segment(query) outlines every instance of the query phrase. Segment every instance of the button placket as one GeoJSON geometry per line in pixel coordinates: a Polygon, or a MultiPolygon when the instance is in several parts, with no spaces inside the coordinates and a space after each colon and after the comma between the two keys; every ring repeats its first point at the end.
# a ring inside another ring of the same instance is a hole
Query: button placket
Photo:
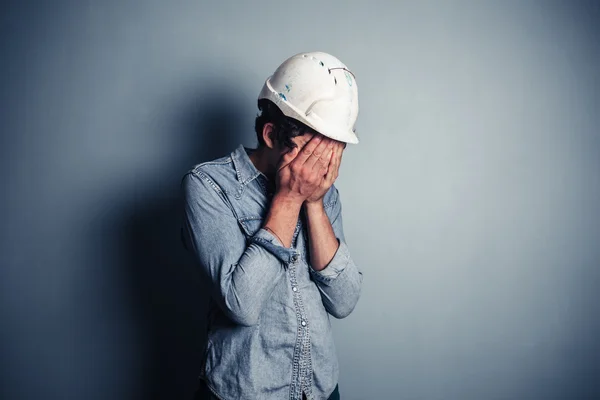
{"type": "Polygon", "coordinates": [[[308,398],[312,398],[312,372],[310,333],[305,309],[298,285],[298,265],[301,256],[301,252],[295,251],[290,257],[289,262],[290,268],[288,269],[289,279],[292,290],[292,295],[296,313],[297,323],[296,344],[294,350],[294,360],[292,381],[293,387],[292,392],[297,393],[299,396],[304,391],[308,398]]]}
{"type": "Polygon", "coordinates": [[[296,250],[300,240],[300,245],[303,246],[302,239],[299,234],[302,230],[300,221],[298,221],[292,242],[292,247],[295,251],[290,257],[288,263],[289,267],[288,270],[289,278],[292,290],[292,297],[296,312],[297,324],[296,342],[293,355],[293,368],[291,389],[292,394],[291,397],[301,396],[302,392],[306,393],[307,397],[312,399],[312,367],[311,352],[310,333],[303,302],[298,285],[298,278],[297,274],[302,253],[296,250]]]}

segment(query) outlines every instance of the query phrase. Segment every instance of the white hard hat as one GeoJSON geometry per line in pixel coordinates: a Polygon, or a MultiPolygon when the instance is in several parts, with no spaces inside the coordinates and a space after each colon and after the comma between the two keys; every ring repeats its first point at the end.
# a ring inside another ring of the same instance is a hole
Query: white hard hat
{"type": "Polygon", "coordinates": [[[325,136],[342,142],[355,144],[359,142],[354,128],[359,109],[357,85],[353,74],[342,62],[332,55],[321,52],[310,52],[295,55],[283,62],[277,69],[272,76],[267,79],[259,95],[259,99],[268,99],[277,105],[284,115],[295,119],[305,124],[325,136]]]}

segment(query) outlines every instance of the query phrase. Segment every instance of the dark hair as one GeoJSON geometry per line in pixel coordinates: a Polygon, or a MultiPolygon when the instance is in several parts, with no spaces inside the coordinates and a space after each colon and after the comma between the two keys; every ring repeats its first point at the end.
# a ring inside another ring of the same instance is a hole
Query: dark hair
{"type": "Polygon", "coordinates": [[[292,140],[295,136],[300,136],[306,133],[316,133],[316,131],[298,120],[285,116],[282,112],[271,100],[265,99],[257,100],[260,113],[255,120],[255,130],[259,145],[260,146],[266,145],[263,138],[263,129],[265,124],[270,122],[273,123],[274,140],[292,150],[296,146],[292,140]]]}

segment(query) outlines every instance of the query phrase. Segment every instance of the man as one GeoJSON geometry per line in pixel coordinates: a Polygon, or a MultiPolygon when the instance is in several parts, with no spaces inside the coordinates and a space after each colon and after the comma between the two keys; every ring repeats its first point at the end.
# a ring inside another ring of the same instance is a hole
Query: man
{"type": "Polygon", "coordinates": [[[344,318],[354,309],[360,295],[362,275],[350,256],[344,237],[339,193],[333,184],[337,176],[346,143],[357,143],[354,126],[358,113],[357,87],[352,73],[336,58],[327,53],[300,53],[285,61],[265,83],[258,100],[260,113],[255,125],[259,146],[254,150],[239,147],[229,156],[198,165],[185,175],[182,182],[185,200],[185,232],[188,243],[211,286],[211,302],[208,315],[208,340],[201,371],[201,389],[210,392],[210,398],[229,399],[339,399],[337,361],[329,316],[344,318]]]}

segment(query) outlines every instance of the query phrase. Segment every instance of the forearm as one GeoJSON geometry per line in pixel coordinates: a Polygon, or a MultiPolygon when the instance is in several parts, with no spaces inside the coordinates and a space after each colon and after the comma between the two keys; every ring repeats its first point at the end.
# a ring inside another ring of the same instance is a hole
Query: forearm
{"type": "Polygon", "coordinates": [[[330,221],[325,211],[322,200],[304,204],[308,224],[309,242],[310,260],[312,268],[317,271],[323,270],[332,260],[339,246],[339,243],[336,237],[330,221]]]}
{"type": "Polygon", "coordinates": [[[333,316],[337,318],[343,318],[352,312],[360,296],[362,281],[362,274],[351,257],[344,237],[341,204],[337,190],[333,189],[332,196],[327,199],[327,203],[332,205],[326,212],[322,205],[318,206],[307,204],[306,211],[309,228],[309,244],[311,264],[309,270],[315,283],[320,291],[322,300],[326,310],[333,316]]]}
{"type": "Polygon", "coordinates": [[[264,228],[272,233],[282,242],[283,246],[287,248],[291,247],[293,237],[299,214],[302,204],[302,200],[280,194],[276,194],[273,199],[267,216],[264,224],[264,228]]]}

